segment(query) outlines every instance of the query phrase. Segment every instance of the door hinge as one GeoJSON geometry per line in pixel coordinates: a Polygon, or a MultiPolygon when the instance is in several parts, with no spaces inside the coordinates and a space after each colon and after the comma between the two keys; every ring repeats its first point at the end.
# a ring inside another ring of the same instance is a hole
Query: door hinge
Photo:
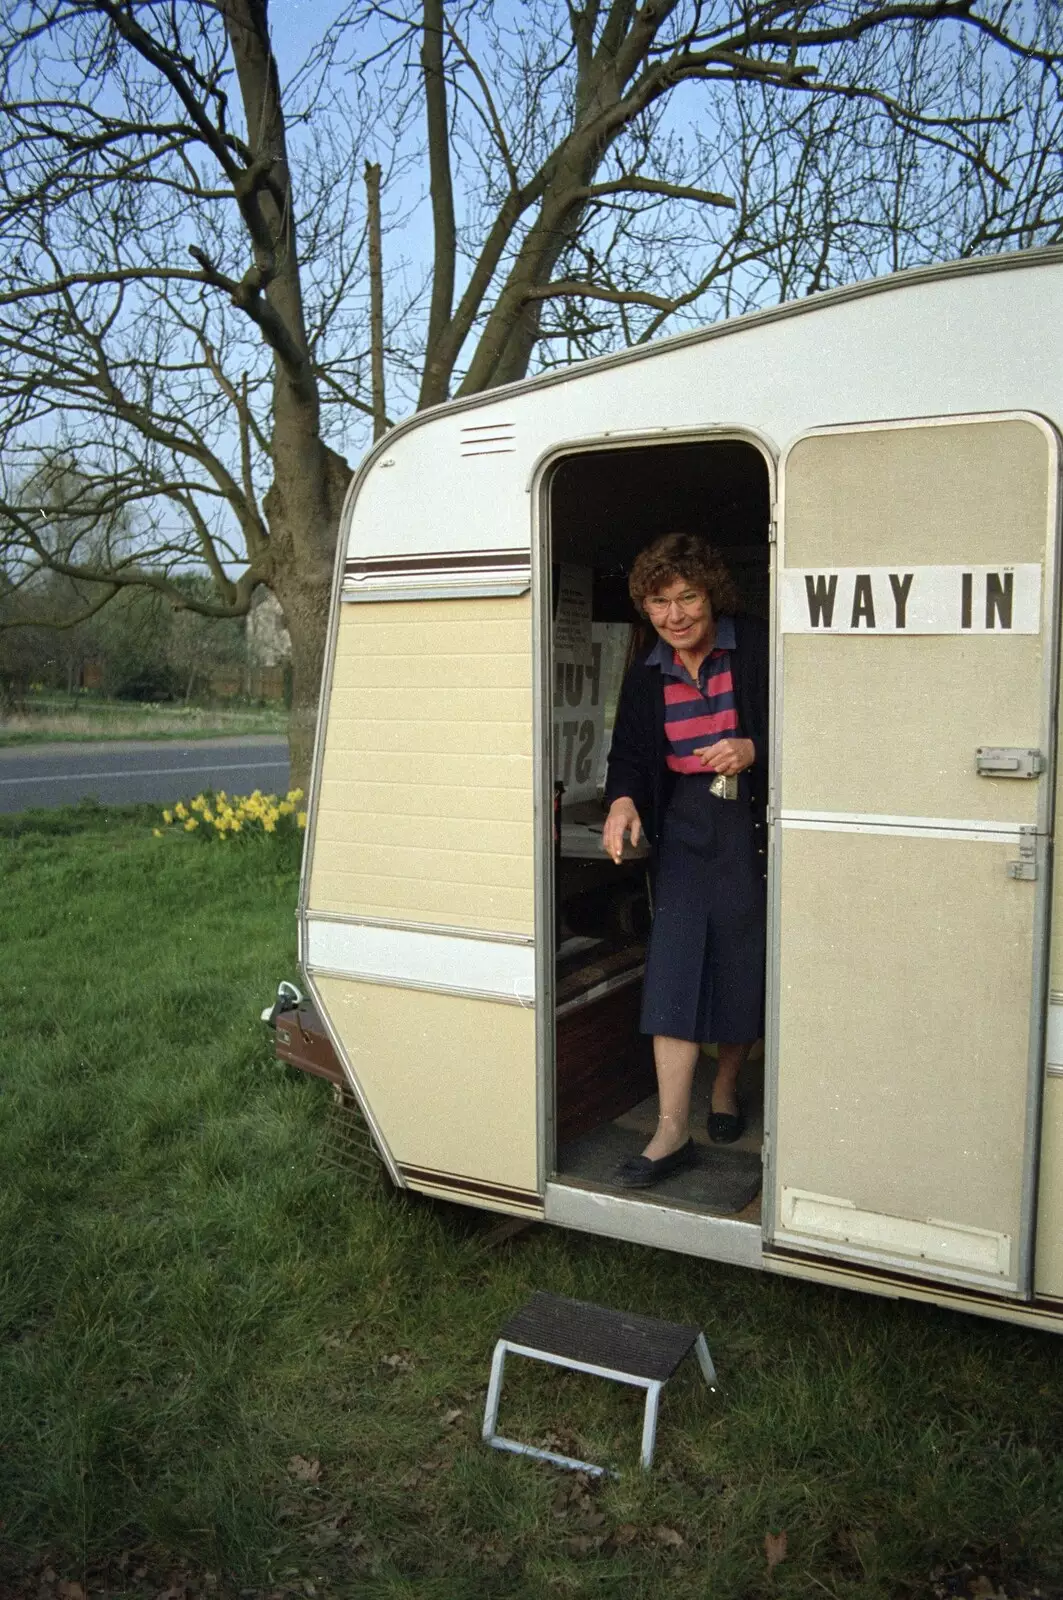
{"type": "Polygon", "coordinates": [[[1045,772],[1047,763],[1044,755],[1037,749],[1014,747],[978,747],[976,751],[976,771],[978,775],[992,777],[1023,778],[1034,778],[1045,772]]]}
{"type": "Polygon", "coordinates": [[[1019,846],[1019,859],[1007,862],[1007,873],[1010,879],[1026,881],[1036,881],[1038,877],[1037,848],[1037,828],[1030,826],[1021,826],[1019,830],[1020,839],[1019,846]]]}

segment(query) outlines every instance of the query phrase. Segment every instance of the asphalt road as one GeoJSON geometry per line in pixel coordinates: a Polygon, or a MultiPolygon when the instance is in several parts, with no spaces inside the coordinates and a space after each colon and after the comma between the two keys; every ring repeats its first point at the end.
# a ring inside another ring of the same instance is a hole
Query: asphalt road
{"type": "Polygon", "coordinates": [[[115,741],[84,743],[56,743],[0,749],[0,812],[15,812],[31,807],[51,808],[73,804],[88,796],[108,805],[147,801],[167,802],[192,797],[206,787],[244,795],[256,789],[280,794],[287,790],[289,769],[287,743],[282,739],[260,735],[227,739],[208,739],[183,743],[175,741],[115,741]]]}

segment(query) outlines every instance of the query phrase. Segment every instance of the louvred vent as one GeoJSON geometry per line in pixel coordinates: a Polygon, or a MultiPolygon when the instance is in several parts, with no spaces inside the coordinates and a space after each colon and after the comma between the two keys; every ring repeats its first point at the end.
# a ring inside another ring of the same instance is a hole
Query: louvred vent
{"type": "Polygon", "coordinates": [[[508,422],[495,422],[462,427],[460,433],[460,452],[463,457],[467,457],[514,452],[516,447],[515,436],[515,424],[508,422]]]}

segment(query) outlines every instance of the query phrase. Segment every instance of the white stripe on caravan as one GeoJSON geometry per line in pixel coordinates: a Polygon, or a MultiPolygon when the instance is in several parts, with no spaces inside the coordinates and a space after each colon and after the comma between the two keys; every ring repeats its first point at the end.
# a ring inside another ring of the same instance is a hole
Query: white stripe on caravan
{"type": "Polygon", "coordinates": [[[534,948],[469,936],[457,936],[318,919],[311,914],[307,917],[304,962],[307,967],[368,982],[408,984],[449,993],[468,993],[470,997],[491,998],[532,1006],[535,992],[534,948]]]}
{"type": "Polygon", "coordinates": [[[779,814],[782,828],[789,829],[900,836],[913,836],[979,842],[1015,843],[1021,836],[1019,822],[1001,822],[989,820],[871,814],[818,812],[782,809],[779,814]]]}

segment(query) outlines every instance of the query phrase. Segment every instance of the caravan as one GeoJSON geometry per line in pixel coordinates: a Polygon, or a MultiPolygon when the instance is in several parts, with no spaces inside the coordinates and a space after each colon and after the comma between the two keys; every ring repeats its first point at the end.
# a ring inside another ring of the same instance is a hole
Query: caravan
{"type": "Polygon", "coordinates": [[[396,1184],[481,1207],[792,1276],[924,1300],[1047,1328],[1063,1328],[1063,873],[1052,889],[1058,729],[1060,434],[1063,429],[1063,249],[916,270],[826,293],[458,401],[411,418],[378,442],[353,481],[341,528],[299,910],[301,968],[383,1160],[396,1184]],[[773,648],[768,873],[767,1017],[763,1059],[749,1064],[745,1095],[755,1111],[743,1140],[646,1194],[610,1184],[610,1166],[653,1128],[654,1078],[637,1020],[649,906],[644,860],[630,850],[618,868],[602,854],[600,784],[619,682],[634,641],[625,572],[649,538],[677,529],[706,534],[722,550],[749,610],[770,621],[773,648]]]}

